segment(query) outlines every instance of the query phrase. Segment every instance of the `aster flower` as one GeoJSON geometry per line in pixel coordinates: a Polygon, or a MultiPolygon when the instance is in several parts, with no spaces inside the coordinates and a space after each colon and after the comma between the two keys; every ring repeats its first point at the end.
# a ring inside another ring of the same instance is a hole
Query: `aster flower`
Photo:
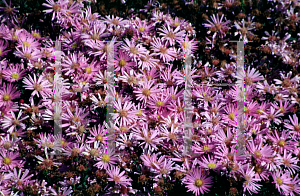
{"type": "Polygon", "coordinates": [[[122,44],[121,49],[125,51],[129,54],[130,57],[134,57],[132,58],[136,61],[139,56],[144,55],[146,54],[147,50],[148,49],[144,48],[141,44],[137,44],[132,40],[127,39],[129,38],[125,38],[124,41],[125,43],[122,44]]]}
{"type": "Polygon", "coordinates": [[[24,87],[29,90],[34,90],[31,94],[32,97],[36,95],[38,97],[42,96],[42,98],[46,98],[51,96],[51,93],[54,91],[51,89],[52,85],[41,75],[39,77],[37,81],[36,74],[34,74],[33,77],[33,79],[31,75],[23,80],[24,85],[25,83],[24,87]]]}
{"type": "Polygon", "coordinates": [[[148,20],[143,20],[143,22],[140,18],[136,18],[134,21],[134,23],[137,29],[137,33],[139,37],[141,33],[141,35],[146,35],[151,31],[152,31],[154,27],[150,22],[150,26],[147,21],[148,20]]]}
{"type": "Polygon", "coordinates": [[[45,14],[52,13],[53,11],[52,22],[56,16],[56,18],[61,18],[62,14],[66,14],[66,9],[69,2],[68,0],[59,0],[56,2],[53,1],[55,0],[46,0],[48,4],[44,3],[42,5],[46,7],[50,8],[52,9],[45,10],[43,12],[47,13],[45,14]]]}
{"type": "Polygon", "coordinates": [[[66,131],[70,130],[70,126],[75,124],[76,123],[82,123],[87,120],[84,119],[88,116],[89,113],[85,113],[85,109],[79,108],[77,105],[75,108],[75,112],[71,112],[70,108],[68,107],[66,108],[66,112],[63,112],[62,115],[62,120],[67,122],[62,124],[62,127],[68,127],[68,129],[66,131]]]}
{"type": "Polygon", "coordinates": [[[4,119],[2,121],[2,126],[4,129],[8,129],[7,131],[8,133],[12,133],[15,129],[16,131],[18,126],[19,127],[23,129],[22,130],[26,128],[25,124],[21,122],[24,120],[30,117],[28,116],[26,116],[22,118],[21,117],[23,113],[22,110],[20,110],[17,118],[14,113],[14,112],[11,111],[11,117],[5,116],[4,115],[4,119]]]}
{"type": "Polygon", "coordinates": [[[118,166],[112,167],[107,169],[107,173],[109,176],[108,180],[110,181],[114,181],[115,183],[115,184],[123,186],[131,186],[130,180],[131,181],[133,180],[124,175],[125,173],[125,171],[120,172],[120,168],[118,166]]]}
{"type": "Polygon", "coordinates": [[[267,93],[273,94],[274,96],[276,88],[274,84],[269,85],[267,81],[265,80],[264,79],[263,83],[258,82],[257,84],[256,82],[256,89],[258,89],[258,92],[266,94],[267,93]]]}
{"type": "Polygon", "coordinates": [[[157,146],[162,142],[163,138],[159,137],[159,131],[157,130],[149,130],[148,125],[147,123],[143,123],[141,126],[141,128],[138,128],[134,129],[135,134],[136,132],[135,138],[136,140],[141,141],[139,145],[144,147],[145,150],[153,150],[153,149],[157,150],[158,148],[157,146]]]}
{"type": "Polygon", "coordinates": [[[152,53],[150,55],[150,51],[146,51],[145,53],[140,55],[138,62],[138,67],[142,69],[143,70],[151,70],[151,69],[156,67],[157,65],[158,67],[159,59],[155,59],[156,54],[152,53]]]}
{"type": "Polygon", "coordinates": [[[16,48],[16,52],[15,50],[14,55],[15,55],[19,57],[25,59],[29,61],[29,60],[34,61],[38,61],[39,58],[42,58],[42,56],[40,52],[41,51],[37,49],[32,47],[27,47],[26,45],[22,45],[22,47],[20,48],[16,48]]]}
{"type": "Polygon", "coordinates": [[[74,54],[74,53],[67,56],[64,61],[61,65],[62,67],[62,71],[66,73],[63,73],[68,76],[68,75],[73,74],[82,74],[84,73],[84,69],[87,68],[87,63],[88,59],[83,55],[82,56],[80,51],[79,50],[78,54],[74,54]]]}
{"type": "Polygon", "coordinates": [[[163,61],[163,62],[167,62],[175,60],[174,59],[177,55],[173,47],[169,48],[167,43],[164,41],[159,38],[161,37],[156,38],[157,37],[153,38],[153,42],[151,43],[151,47],[150,47],[154,53],[155,54],[160,57],[163,61]]]}
{"type": "Polygon", "coordinates": [[[252,85],[253,83],[257,81],[264,80],[264,76],[263,78],[260,73],[256,70],[254,69],[256,68],[252,68],[250,71],[250,67],[248,67],[247,72],[246,74],[244,71],[238,72],[235,78],[239,79],[238,80],[237,84],[241,87],[245,84],[244,83],[248,86],[252,85]]]}
{"type": "Polygon", "coordinates": [[[294,150],[295,146],[294,145],[295,143],[293,141],[289,140],[290,136],[290,134],[288,130],[283,130],[280,137],[279,136],[276,130],[273,130],[275,131],[271,134],[273,135],[267,134],[268,138],[272,140],[274,143],[273,145],[276,149],[278,151],[281,153],[282,153],[284,149],[290,150],[294,150]]]}
{"type": "Polygon", "coordinates": [[[208,169],[211,169],[217,171],[221,171],[219,170],[223,167],[221,163],[216,159],[209,155],[208,156],[208,160],[206,157],[202,157],[201,161],[199,161],[199,163],[200,167],[208,169]]]}
{"type": "Polygon", "coordinates": [[[128,20],[124,20],[124,19],[117,16],[111,15],[112,16],[108,15],[107,16],[106,15],[104,19],[103,17],[104,22],[108,24],[109,25],[108,28],[114,26],[114,27],[119,26],[123,26],[127,24],[128,24],[128,20]]]}
{"type": "Polygon", "coordinates": [[[105,136],[106,132],[105,130],[105,126],[103,124],[101,127],[100,123],[98,126],[94,126],[90,131],[91,136],[87,137],[90,140],[85,143],[90,143],[99,142],[103,144],[106,144],[107,137],[105,136]]]}
{"type": "MultiPolygon", "coordinates": [[[[226,33],[228,30],[227,24],[228,24],[232,21],[227,20],[226,22],[222,22],[224,15],[220,16],[222,17],[220,19],[218,14],[217,17],[215,15],[211,16],[211,21],[209,20],[206,21],[210,24],[204,24],[204,27],[207,27],[211,29],[206,33],[210,34],[212,32],[214,32],[213,38],[214,37],[217,35],[221,38],[225,37],[226,33]]],[[[225,19],[226,21],[226,18],[225,19]]]]}
{"type": "Polygon", "coordinates": [[[136,88],[133,92],[136,94],[137,100],[140,100],[144,102],[145,103],[152,97],[157,93],[161,91],[158,89],[158,85],[154,85],[155,81],[151,80],[148,81],[145,81],[140,83],[140,87],[136,88]]]}
{"type": "Polygon", "coordinates": [[[13,182],[13,186],[14,185],[19,189],[23,189],[23,187],[27,185],[32,183],[34,181],[32,180],[28,180],[33,176],[34,176],[33,174],[29,175],[27,174],[29,174],[29,170],[27,168],[24,173],[23,169],[19,169],[19,171],[18,173],[16,168],[14,168],[13,172],[10,172],[11,176],[10,180],[13,182]],[[23,173],[22,178],[21,176],[21,172],[23,173]]]}
{"type": "Polygon", "coordinates": [[[17,90],[16,86],[14,86],[11,84],[6,85],[5,82],[0,90],[0,107],[4,106],[9,107],[13,105],[15,103],[11,100],[13,100],[17,98],[21,95],[19,91],[17,90]]]}
{"type": "Polygon", "coordinates": [[[245,27],[246,23],[244,19],[238,24],[239,23],[235,22],[235,26],[237,30],[240,30],[237,32],[235,32],[235,36],[239,34],[240,34],[240,40],[241,38],[244,42],[248,42],[249,35],[250,36],[252,36],[253,38],[254,34],[250,31],[254,29],[255,29],[252,25],[252,24],[246,26],[245,27]],[[241,24],[242,26],[239,25],[241,24]]]}
{"type": "Polygon", "coordinates": [[[295,136],[300,133],[300,125],[296,114],[294,114],[293,117],[289,116],[289,117],[291,124],[286,123],[284,122],[285,127],[294,132],[294,136],[295,136]]]}
{"type": "Polygon", "coordinates": [[[201,171],[201,168],[194,168],[184,179],[184,183],[188,189],[188,192],[192,191],[197,196],[200,194],[198,193],[204,194],[204,192],[208,192],[210,187],[212,186],[212,178],[214,177],[207,177],[207,174],[201,171]]]}
{"type": "Polygon", "coordinates": [[[6,40],[5,42],[2,40],[0,40],[0,57],[2,57],[6,55],[10,50],[4,50],[7,48],[8,44],[8,43],[6,40]]]}
{"type": "Polygon", "coordinates": [[[283,194],[291,192],[291,187],[287,185],[290,184],[291,180],[292,180],[288,175],[288,173],[283,173],[282,170],[278,170],[274,172],[273,171],[272,176],[274,181],[272,182],[276,185],[275,186],[281,194],[283,194]]]}
{"type": "Polygon", "coordinates": [[[122,75],[126,72],[127,72],[133,68],[136,64],[135,62],[131,62],[132,57],[129,56],[121,50],[119,50],[118,54],[115,58],[115,67],[114,71],[121,71],[122,75]]]}
{"type": "Polygon", "coordinates": [[[6,80],[10,82],[14,82],[18,81],[24,77],[26,73],[26,69],[25,71],[24,66],[23,64],[14,64],[16,65],[11,64],[8,69],[7,69],[2,72],[5,79],[6,80]]]}
{"type": "Polygon", "coordinates": [[[127,125],[134,122],[136,118],[136,113],[137,112],[133,111],[132,112],[133,104],[132,102],[127,102],[127,101],[122,103],[121,99],[116,99],[118,100],[114,102],[114,106],[117,112],[113,114],[113,118],[118,124],[122,124],[127,125]]]}
{"type": "Polygon", "coordinates": [[[276,32],[273,30],[272,29],[272,34],[268,33],[270,32],[265,31],[265,35],[266,33],[267,37],[262,37],[261,40],[267,40],[266,43],[274,43],[275,42],[280,38],[277,36],[279,32],[274,33],[276,32]]]}
{"type": "Polygon", "coordinates": [[[118,158],[114,153],[114,149],[109,149],[105,150],[103,146],[100,153],[100,156],[96,159],[97,163],[93,166],[95,166],[100,169],[106,169],[106,170],[112,167],[117,164],[118,160],[118,158]]]}
{"type": "Polygon", "coordinates": [[[261,186],[263,186],[256,183],[262,180],[260,178],[255,177],[254,167],[250,168],[249,164],[247,164],[245,168],[240,168],[240,171],[242,175],[245,180],[244,184],[243,182],[244,192],[247,190],[250,194],[254,193],[258,193],[260,188],[261,186]]]}
{"type": "Polygon", "coordinates": [[[63,190],[63,193],[62,191],[60,187],[59,186],[59,190],[57,191],[52,188],[51,189],[51,194],[55,196],[68,196],[73,192],[72,187],[66,188],[63,190]]]}
{"type": "Polygon", "coordinates": [[[175,30],[167,24],[166,26],[164,25],[163,24],[162,28],[157,29],[160,30],[159,35],[162,36],[162,40],[166,40],[167,42],[170,46],[174,46],[176,41],[177,43],[183,42],[183,38],[185,34],[185,33],[182,29],[180,32],[180,26],[177,26],[175,30]]]}
{"type": "Polygon", "coordinates": [[[0,163],[2,164],[1,169],[3,170],[4,168],[4,171],[8,171],[9,169],[13,170],[13,168],[14,168],[20,164],[20,161],[16,160],[15,160],[18,156],[19,158],[19,154],[17,151],[16,153],[7,151],[3,149],[0,152],[0,163]]]}
{"type": "Polygon", "coordinates": [[[300,170],[300,168],[297,164],[298,160],[297,157],[293,157],[292,159],[292,153],[287,154],[287,150],[285,149],[284,148],[283,155],[282,157],[279,153],[275,158],[277,160],[278,160],[279,165],[283,165],[291,174],[295,174],[296,172],[300,170]]]}
{"type": "Polygon", "coordinates": [[[295,178],[291,180],[291,184],[288,184],[291,188],[290,196],[295,196],[295,194],[298,195],[296,194],[300,195],[300,186],[299,181],[300,183],[300,178],[298,178],[298,174],[294,177],[295,178]]]}
{"type": "Polygon", "coordinates": [[[156,111],[156,110],[160,111],[164,109],[162,108],[168,108],[169,104],[170,97],[167,94],[167,96],[163,93],[158,93],[157,95],[150,98],[149,101],[148,103],[147,101],[147,106],[152,109],[156,111]]]}
{"type": "Polygon", "coordinates": [[[94,93],[90,98],[91,101],[92,99],[93,104],[93,108],[94,110],[98,108],[98,107],[103,108],[105,108],[107,105],[107,101],[106,99],[102,99],[101,95],[99,94],[101,93],[97,93],[98,97],[99,98],[97,98],[94,93]]]}

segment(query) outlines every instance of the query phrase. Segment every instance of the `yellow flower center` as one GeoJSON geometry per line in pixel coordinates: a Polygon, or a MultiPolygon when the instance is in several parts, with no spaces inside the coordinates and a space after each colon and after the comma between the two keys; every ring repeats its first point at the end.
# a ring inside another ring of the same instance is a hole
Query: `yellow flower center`
{"type": "Polygon", "coordinates": [[[38,33],[34,33],[33,35],[34,37],[39,39],[40,37],[41,39],[41,35],[38,33]]]}
{"type": "Polygon", "coordinates": [[[203,148],[203,152],[204,151],[206,152],[210,150],[209,146],[204,146],[203,148]]]}
{"type": "Polygon", "coordinates": [[[9,165],[13,162],[12,161],[10,158],[6,157],[3,159],[3,163],[7,165],[9,165]]]}
{"type": "Polygon", "coordinates": [[[145,28],[141,27],[138,29],[140,32],[144,32],[145,30],[145,28]]]}
{"type": "Polygon", "coordinates": [[[119,61],[119,65],[120,67],[124,67],[126,65],[126,61],[122,59],[122,60],[119,61]]]}
{"type": "Polygon", "coordinates": [[[3,100],[6,101],[10,101],[11,98],[9,94],[4,94],[3,96],[3,100]]]}
{"type": "Polygon", "coordinates": [[[160,107],[164,105],[164,102],[160,101],[157,101],[155,105],[158,107],[160,107]]]}
{"type": "Polygon", "coordinates": [[[176,27],[180,25],[179,24],[178,22],[174,22],[174,26],[176,27]]]}
{"type": "Polygon", "coordinates": [[[89,74],[91,74],[92,73],[92,69],[90,67],[86,67],[88,68],[85,68],[85,72],[89,74]]]}
{"type": "Polygon", "coordinates": [[[1,48],[0,51],[0,57],[2,53],[2,52],[1,48]]]}
{"type": "Polygon", "coordinates": [[[12,73],[11,77],[14,79],[18,79],[19,78],[19,74],[15,72],[13,73],[12,73]]]}
{"type": "Polygon", "coordinates": [[[108,163],[110,160],[110,156],[108,155],[103,155],[102,160],[103,162],[108,163]]]}
{"type": "Polygon", "coordinates": [[[208,163],[208,165],[207,166],[212,169],[216,168],[216,164],[214,163],[208,163]]]}
{"type": "Polygon", "coordinates": [[[141,116],[142,115],[142,111],[140,110],[137,111],[138,114],[136,115],[141,116]]]}
{"type": "Polygon", "coordinates": [[[91,149],[90,151],[90,155],[94,157],[98,157],[99,155],[99,151],[96,149],[91,149]]]}
{"type": "Polygon", "coordinates": [[[104,138],[100,135],[98,135],[95,137],[96,141],[102,141],[103,139],[104,138]]]}
{"type": "Polygon", "coordinates": [[[29,47],[31,45],[26,41],[24,41],[23,44],[24,46],[29,47]]]}
{"type": "Polygon", "coordinates": [[[261,108],[257,110],[256,113],[262,114],[263,112],[263,108],[262,110],[261,108]]]}
{"type": "Polygon", "coordinates": [[[277,176],[276,181],[278,185],[282,185],[283,184],[283,180],[279,177],[278,178],[277,176]]]}
{"type": "Polygon", "coordinates": [[[228,116],[230,120],[234,120],[235,114],[231,113],[230,112],[228,116]]]}
{"type": "Polygon", "coordinates": [[[283,147],[285,146],[285,141],[281,140],[278,142],[278,146],[283,147]]]}
{"type": "Polygon", "coordinates": [[[183,42],[183,44],[182,44],[184,48],[187,48],[188,46],[188,42],[183,42]]]}
{"type": "Polygon", "coordinates": [[[151,93],[149,89],[143,89],[142,94],[148,97],[148,95],[149,97],[151,93]]]}
{"type": "Polygon", "coordinates": [[[128,129],[127,127],[123,126],[120,128],[120,130],[122,133],[126,133],[128,129]]]}
{"type": "Polygon", "coordinates": [[[199,179],[198,179],[196,180],[195,181],[195,186],[200,187],[203,185],[203,181],[199,179]]]}

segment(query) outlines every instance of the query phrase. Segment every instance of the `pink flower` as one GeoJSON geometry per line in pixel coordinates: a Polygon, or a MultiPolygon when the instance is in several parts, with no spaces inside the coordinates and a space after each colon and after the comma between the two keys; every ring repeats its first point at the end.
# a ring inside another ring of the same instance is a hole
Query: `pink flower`
{"type": "Polygon", "coordinates": [[[18,81],[23,78],[26,74],[26,70],[24,69],[24,65],[22,64],[14,64],[16,65],[11,64],[9,68],[3,71],[3,76],[5,79],[6,80],[10,82],[14,82],[18,81]]]}
{"type": "Polygon", "coordinates": [[[135,62],[131,62],[132,58],[133,57],[131,57],[126,54],[121,50],[119,50],[118,54],[115,58],[115,67],[116,67],[114,71],[121,71],[122,75],[126,72],[130,72],[128,71],[134,68],[133,67],[137,64],[135,62]]]}
{"type": "Polygon", "coordinates": [[[37,81],[36,74],[34,74],[33,77],[33,79],[31,75],[23,80],[24,85],[25,83],[24,87],[29,90],[34,90],[31,95],[33,97],[35,94],[38,97],[42,96],[43,99],[50,97],[53,92],[52,86],[41,74],[38,79],[37,81]]]}
{"type": "Polygon", "coordinates": [[[131,181],[133,180],[131,179],[126,177],[128,176],[124,175],[125,173],[125,171],[120,172],[120,168],[118,166],[114,167],[114,166],[112,167],[107,169],[107,171],[106,171],[109,176],[108,180],[110,181],[114,181],[116,183],[114,184],[125,186],[131,186],[130,180],[131,181]]]}
{"type": "Polygon", "coordinates": [[[118,124],[127,125],[131,124],[132,123],[136,120],[136,111],[132,111],[134,103],[126,101],[122,102],[121,99],[116,99],[118,100],[114,102],[114,106],[117,112],[118,113],[113,113],[113,118],[118,124]]]}
{"type": "Polygon", "coordinates": [[[91,135],[92,136],[86,137],[90,140],[85,143],[90,143],[99,142],[103,144],[106,144],[107,137],[106,136],[105,126],[103,125],[101,126],[100,124],[97,126],[92,127],[91,132],[90,130],[91,135]]]}
{"type": "Polygon", "coordinates": [[[14,55],[15,55],[21,58],[25,59],[29,61],[29,60],[34,61],[38,61],[38,59],[42,58],[42,56],[40,52],[41,51],[37,49],[32,47],[27,47],[26,45],[22,45],[21,49],[17,48],[16,49],[15,53],[14,51],[14,55]]]}
{"type": "Polygon", "coordinates": [[[44,3],[43,2],[43,6],[44,6],[52,9],[44,10],[43,12],[47,13],[45,14],[52,13],[53,11],[52,22],[54,19],[56,15],[56,18],[61,18],[62,14],[62,13],[66,14],[66,9],[69,2],[67,1],[69,0],[59,0],[56,2],[53,1],[55,0],[46,0],[48,4],[44,3]]]}
{"type": "Polygon", "coordinates": [[[16,86],[12,86],[12,84],[8,84],[7,86],[4,82],[2,89],[1,87],[0,92],[0,107],[3,106],[7,106],[9,107],[13,105],[15,103],[11,100],[18,98],[21,95],[19,91],[17,90],[16,86]]]}
{"type": "Polygon", "coordinates": [[[300,126],[297,115],[295,113],[293,116],[293,119],[290,115],[289,117],[291,124],[289,124],[284,122],[285,127],[293,131],[294,132],[294,136],[297,136],[295,135],[300,134],[300,126]]]}
{"type": "Polygon", "coordinates": [[[28,180],[33,176],[34,176],[33,174],[29,175],[27,174],[29,174],[29,170],[27,168],[24,173],[23,169],[19,169],[19,171],[18,173],[16,168],[14,168],[13,172],[10,172],[11,177],[10,179],[13,183],[13,185],[17,187],[19,189],[23,189],[23,187],[32,183],[33,182],[35,181],[31,180],[28,180]],[[21,178],[21,171],[23,175],[22,176],[21,178]]]}
{"type": "Polygon", "coordinates": [[[166,40],[167,42],[170,46],[174,46],[175,45],[175,41],[179,43],[182,42],[183,42],[183,38],[185,34],[185,31],[181,30],[180,32],[180,26],[177,26],[177,28],[175,30],[167,24],[166,27],[164,24],[161,29],[157,29],[160,30],[159,35],[162,36],[162,40],[166,40]]]}
{"type": "Polygon", "coordinates": [[[281,114],[280,111],[280,110],[275,112],[275,108],[271,106],[269,111],[265,112],[263,110],[262,114],[263,112],[263,115],[259,117],[262,119],[266,119],[266,123],[267,127],[272,123],[270,122],[273,122],[278,125],[279,123],[280,125],[281,121],[278,117],[283,116],[282,112],[281,114]]]}
{"type": "Polygon", "coordinates": [[[166,62],[173,61],[177,55],[177,54],[173,47],[171,48],[169,48],[167,43],[163,43],[163,42],[160,37],[156,38],[157,37],[153,38],[153,42],[151,43],[151,47],[150,47],[154,53],[155,54],[160,57],[163,61],[164,62],[166,62]]]}
{"type": "Polygon", "coordinates": [[[278,160],[279,165],[283,165],[291,174],[294,174],[300,170],[300,167],[297,165],[298,159],[297,157],[293,157],[292,159],[292,153],[287,154],[287,150],[285,148],[283,152],[284,153],[282,157],[279,153],[275,158],[277,160],[278,160]]]}
{"type": "Polygon", "coordinates": [[[140,83],[140,87],[133,91],[136,94],[137,100],[143,101],[145,104],[151,97],[155,96],[156,93],[160,92],[160,89],[158,89],[158,85],[154,85],[155,82],[152,80],[148,80],[150,81],[145,81],[140,83]]]}
{"type": "Polygon", "coordinates": [[[213,180],[212,182],[213,177],[207,177],[207,174],[203,172],[202,172],[201,168],[194,168],[184,179],[184,183],[188,189],[188,192],[192,191],[197,196],[199,195],[199,191],[202,194],[204,194],[204,192],[208,192],[210,187],[212,186],[213,180]]]}
{"type": "Polygon", "coordinates": [[[227,24],[229,24],[231,21],[222,22],[224,15],[221,16],[221,19],[219,19],[219,15],[217,13],[217,18],[215,15],[211,16],[211,18],[212,22],[208,20],[206,21],[210,24],[204,24],[204,27],[207,27],[211,29],[206,33],[210,34],[210,32],[214,32],[214,37],[218,34],[219,37],[222,38],[225,36],[228,29],[227,24]]]}
{"type": "Polygon", "coordinates": [[[24,120],[30,117],[28,116],[26,116],[22,118],[21,117],[23,113],[22,110],[20,110],[17,118],[14,113],[14,112],[11,111],[11,115],[13,115],[10,117],[4,116],[4,119],[2,121],[2,126],[4,129],[8,129],[7,131],[8,133],[12,133],[15,129],[16,131],[18,126],[19,127],[23,129],[22,130],[26,128],[25,124],[21,122],[24,120]]]}
{"type": "Polygon", "coordinates": [[[274,172],[273,171],[272,176],[274,181],[272,182],[275,183],[275,186],[281,194],[283,194],[290,193],[291,191],[291,187],[287,185],[290,184],[290,183],[292,179],[290,178],[288,173],[284,173],[280,170],[278,170],[274,172]]]}
{"type": "Polygon", "coordinates": [[[238,84],[241,88],[244,84],[244,83],[248,86],[252,85],[253,83],[257,81],[264,80],[264,78],[259,72],[259,71],[254,68],[253,67],[250,71],[250,65],[247,70],[247,72],[241,71],[236,73],[238,74],[234,77],[238,79],[237,85],[238,84]]]}
{"type": "Polygon", "coordinates": [[[2,57],[6,55],[10,50],[3,51],[7,48],[8,45],[8,42],[5,41],[5,42],[2,40],[0,40],[0,57],[2,57]]]}
{"type": "Polygon", "coordinates": [[[16,160],[15,160],[18,156],[19,158],[19,154],[18,152],[14,153],[3,149],[0,152],[0,160],[1,170],[8,171],[9,169],[13,170],[13,168],[14,168],[20,164],[20,161],[16,160]]]}
{"type": "Polygon", "coordinates": [[[245,165],[244,168],[240,168],[239,172],[240,171],[242,175],[245,180],[244,184],[243,182],[244,192],[247,190],[250,194],[254,193],[258,193],[260,188],[261,186],[263,186],[256,183],[262,180],[259,178],[255,178],[254,166],[253,168],[252,166],[251,170],[248,163],[245,168],[245,165]]]}
{"type": "Polygon", "coordinates": [[[106,169],[106,170],[117,165],[118,161],[118,157],[113,153],[114,149],[107,149],[107,150],[102,147],[101,150],[99,158],[96,159],[97,163],[93,166],[95,166],[100,169],[106,169]]]}

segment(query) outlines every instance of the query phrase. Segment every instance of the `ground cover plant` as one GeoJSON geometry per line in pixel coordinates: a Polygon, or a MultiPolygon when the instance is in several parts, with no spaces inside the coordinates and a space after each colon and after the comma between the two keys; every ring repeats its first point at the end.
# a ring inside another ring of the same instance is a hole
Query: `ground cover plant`
{"type": "Polygon", "coordinates": [[[300,195],[300,180],[299,175],[300,163],[299,58],[300,54],[299,1],[239,1],[235,0],[217,1],[152,1],[139,3],[134,7],[134,1],[92,1],[46,0],[42,1],[2,1],[0,35],[0,194],[5,195],[294,195],[300,195]],[[192,78],[194,85],[192,89],[193,119],[191,154],[184,155],[185,81],[185,54],[187,47],[192,49],[192,78]],[[62,136],[54,133],[54,107],[57,100],[53,93],[55,68],[55,40],[62,40],[62,60],[61,65],[63,81],[62,110],[62,136]],[[107,57],[110,50],[114,50],[114,108],[113,119],[115,130],[116,154],[106,148],[108,142],[106,115],[108,102],[106,88],[108,84],[107,57]],[[244,113],[245,117],[245,155],[234,154],[237,143],[237,103],[245,99],[244,113]],[[237,46],[234,40],[245,41],[245,71],[237,75],[237,46]],[[245,93],[241,93],[235,85],[213,87],[208,84],[232,83],[244,79],[245,93]],[[113,49],[103,41],[116,41],[113,49]],[[103,83],[103,87],[94,84],[103,83]]]}

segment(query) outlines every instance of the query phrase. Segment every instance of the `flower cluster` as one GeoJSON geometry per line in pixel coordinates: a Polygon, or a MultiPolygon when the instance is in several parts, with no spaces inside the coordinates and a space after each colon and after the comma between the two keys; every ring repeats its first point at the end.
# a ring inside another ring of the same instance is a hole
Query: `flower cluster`
{"type": "MultiPolygon", "coordinates": [[[[197,196],[212,191],[222,179],[227,179],[229,194],[254,194],[259,192],[268,181],[274,185],[274,190],[283,195],[300,195],[299,161],[300,157],[299,90],[300,76],[295,72],[299,66],[300,50],[294,50],[289,41],[293,33],[279,37],[279,32],[266,32],[261,39],[266,41],[260,47],[260,52],[265,54],[264,62],[253,60],[248,56],[245,70],[237,73],[237,49],[232,45],[219,45],[219,40],[225,41],[236,36],[245,42],[254,39],[260,26],[250,16],[247,21],[241,12],[236,21],[231,21],[222,14],[213,14],[202,24],[205,29],[207,46],[203,46],[196,38],[197,33],[191,23],[147,6],[142,11],[149,11],[149,19],[141,19],[136,13],[124,18],[112,15],[102,16],[93,12],[87,1],[46,0],[44,13],[52,14],[52,20],[62,29],[57,39],[61,41],[61,74],[56,69],[56,56],[55,40],[41,36],[40,31],[17,28],[11,24],[1,24],[0,29],[0,162],[0,194],[11,195],[171,195],[181,187],[197,196]],[[282,64],[291,65],[292,71],[280,70],[276,77],[261,73],[259,66],[270,58],[279,58],[282,64]],[[238,121],[244,114],[244,154],[236,154],[236,146],[240,144],[238,121]],[[221,62],[215,55],[213,60],[202,65],[203,58],[218,49],[226,60],[221,62]],[[191,137],[187,137],[186,128],[187,110],[191,111],[192,118],[191,137]],[[62,81],[62,97],[55,96],[54,91],[59,73],[62,81]],[[192,80],[191,103],[187,101],[186,80],[192,80]],[[186,75],[187,50],[191,53],[191,76],[186,75]],[[113,85],[108,82],[112,79],[108,69],[111,54],[115,55],[111,63],[114,67],[113,85]],[[61,118],[62,134],[56,134],[56,121],[61,118]],[[62,115],[57,117],[57,103],[61,103],[62,115]],[[213,86],[224,82],[237,84],[232,86],[213,86]],[[113,102],[108,97],[108,89],[113,89],[113,102]],[[109,104],[114,106],[113,113],[107,114],[109,104]],[[244,110],[238,111],[240,101],[244,101],[244,110]],[[244,86],[244,93],[237,86],[244,86]],[[6,58],[12,54],[16,59],[6,58]],[[186,153],[186,148],[190,148],[191,153],[186,153]],[[105,118],[112,114],[110,121],[105,118]]],[[[278,6],[290,21],[290,26],[298,25],[299,18],[295,3],[288,7],[284,0],[278,6]]],[[[216,11],[240,6],[235,1],[227,0],[221,4],[214,4],[216,11]]],[[[9,20],[16,10],[7,5],[10,9],[4,7],[4,21],[9,20]]]]}

